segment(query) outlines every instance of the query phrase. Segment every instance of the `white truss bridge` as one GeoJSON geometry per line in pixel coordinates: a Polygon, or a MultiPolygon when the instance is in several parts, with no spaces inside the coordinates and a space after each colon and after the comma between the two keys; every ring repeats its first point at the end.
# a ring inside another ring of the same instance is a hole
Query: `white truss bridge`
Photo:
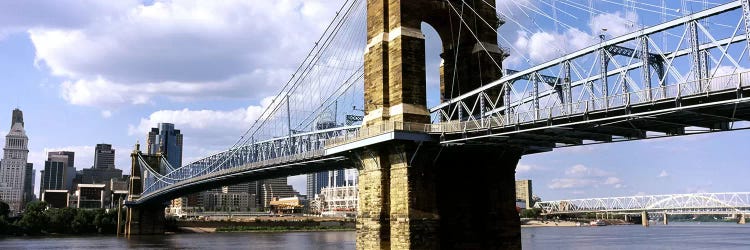
{"type": "Polygon", "coordinates": [[[621,197],[577,199],[537,202],[533,207],[542,209],[542,214],[548,215],[592,213],[616,213],[629,214],[645,212],[657,212],[671,214],[725,214],[729,215],[746,214],[750,214],[750,192],[730,192],[726,193],[702,193],[680,194],[656,195],[621,197]]]}

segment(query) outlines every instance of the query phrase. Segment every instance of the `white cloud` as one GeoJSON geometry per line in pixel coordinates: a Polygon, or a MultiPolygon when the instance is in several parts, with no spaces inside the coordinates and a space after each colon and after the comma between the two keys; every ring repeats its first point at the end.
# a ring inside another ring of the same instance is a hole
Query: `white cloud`
{"type": "Polygon", "coordinates": [[[590,186],[594,184],[592,181],[593,180],[585,179],[565,178],[562,178],[558,179],[553,179],[549,185],[548,184],[548,188],[553,189],[564,189],[579,188],[586,187],[590,186]]]}
{"type": "Polygon", "coordinates": [[[666,170],[662,170],[658,176],[660,178],[668,177],[669,175],[666,170]]]}
{"type": "Polygon", "coordinates": [[[255,121],[272,102],[272,97],[263,98],[263,100],[259,106],[252,105],[247,107],[233,110],[193,110],[189,109],[175,110],[162,110],[154,112],[145,118],[141,118],[137,125],[130,124],[128,130],[128,135],[144,138],[150,129],[157,126],[158,123],[173,123],[177,129],[180,129],[185,138],[185,145],[201,145],[192,150],[182,154],[188,159],[194,155],[206,156],[210,153],[232,144],[255,121]]]}
{"type": "Polygon", "coordinates": [[[609,172],[601,169],[589,167],[579,164],[577,164],[565,170],[565,174],[569,176],[588,177],[600,177],[609,175],[613,174],[609,172]]]}
{"type": "Polygon", "coordinates": [[[105,111],[101,111],[101,114],[103,118],[110,118],[112,116],[112,112],[108,110],[103,110],[105,111]]]}
{"type": "Polygon", "coordinates": [[[516,167],[516,173],[527,173],[533,171],[544,170],[547,168],[539,167],[541,166],[522,164],[518,164],[516,167]]]}
{"type": "MultiPolygon", "coordinates": [[[[331,0],[310,1],[296,0],[274,1],[208,1],[190,0],[180,1],[158,0],[151,5],[123,4],[112,5],[106,11],[81,13],[93,16],[65,25],[51,25],[52,21],[35,24],[5,24],[5,26],[26,29],[36,49],[36,62],[41,67],[48,68],[53,74],[67,79],[61,86],[61,95],[68,102],[78,105],[111,107],[124,104],[142,104],[151,102],[159,95],[174,101],[185,101],[210,98],[260,98],[268,95],[285,81],[330,20],[340,2],[331,0]]],[[[76,10],[77,6],[60,6],[61,12],[76,10]]],[[[66,19],[52,15],[51,19],[66,19]]],[[[0,16],[0,28],[4,25],[0,16]]]]}
{"type": "Polygon", "coordinates": [[[25,1],[0,1],[0,40],[5,35],[16,32],[22,32],[28,29],[35,28],[74,28],[83,26],[98,21],[104,21],[106,17],[120,12],[126,8],[131,8],[139,5],[141,1],[135,0],[102,1],[96,0],[60,1],[49,1],[27,0],[25,1]]]}
{"type": "Polygon", "coordinates": [[[617,189],[626,187],[623,180],[617,177],[613,173],[600,169],[586,166],[581,164],[577,164],[565,170],[564,173],[567,178],[561,178],[553,179],[548,186],[551,189],[569,189],[591,187],[597,187],[604,185],[617,189]]]}
{"type": "Polygon", "coordinates": [[[622,182],[622,180],[616,177],[609,177],[605,180],[604,184],[610,185],[621,184],[622,182]]]}
{"type": "Polygon", "coordinates": [[[522,56],[516,54],[520,52],[529,59],[531,64],[538,64],[584,48],[599,42],[598,36],[606,29],[604,33],[608,39],[636,31],[638,29],[637,24],[638,17],[637,13],[631,12],[624,13],[620,12],[604,13],[595,16],[590,20],[588,25],[590,30],[588,32],[577,28],[571,28],[561,32],[554,32],[538,31],[531,34],[527,31],[519,29],[515,41],[512,45],[514,49],[506,63],[512,66],[518,66],[522,61],[522,56]]]}
{"type": "Polygon", "coordinates": [[[638,30],[638,15],[634,12],[629,12],[623,13],[618,11],[614,13],[604,13],[594,16],[592,20],[590,20],[589,26],[593,34],[599,35],[604,30],[605,35],[609,38],[618,37],[632,32],[638,30]]]}

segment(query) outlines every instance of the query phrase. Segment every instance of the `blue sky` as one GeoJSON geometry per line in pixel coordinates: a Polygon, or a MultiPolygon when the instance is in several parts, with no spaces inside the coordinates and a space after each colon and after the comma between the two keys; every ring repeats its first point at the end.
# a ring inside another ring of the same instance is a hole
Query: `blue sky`
{"type": "MultiPolygon", "coordinates": [[[[76,151],[76,168],[90,168],[95,143],[111,143],[117,150],[117,167],[129,171],[129,152],[137,141],[143,142],[147,131],[158,122],[174,122],[185,136],[184,163],[226,148],[232,143],[262,111],[262,106],[288,78],[338,9],[339,1],[146,1],[88,1],[1,1],[0,6],[0,132],[5,135],[10,127],[11,110],[17,106],[24,111],[27,131],[30,138],[30,160],[37,170],[42,169],[46,151],[67,150],[76,151]]],[[[535,193],[545,199],[664,193],[748,191],[749,166],[741,151],[750,137],[749,131],[561,149],[550,153],[525,156],[519,164],[517,178],[533,178],[535,193]]],[[[512,47],[534,61],[541,61],[550,56],[534,46],[534,34],[523,34],[517,26],[509,24],[500,29],[512,47]]],[[[424,31],[428,39],[428,103],[436,105],[438,56],[440,49],[436,34],[428,28],[424,31]]],[[[626,20],[630,17],[623,8],[615,5],[600,7],[611,16],[626,20]]],[[[590,35],[601,24],[578,20],[569,22],[590,35]]],[[[304,177],[293,177],[289,180],[299,192],[304,190],[304,177]]],[[[560,26],[554,34],[571,37],[577,34],[560,26]]],[[[527,66],[518,57],[506,63],[518,68],[527,66]]],[[[622,23],[607,26],[614,33],[622,23]]],[[[516,17],[529,26],[528,18],[516,17]]],[[[538,25],[551,27],[540,18],[538,25]]]]}

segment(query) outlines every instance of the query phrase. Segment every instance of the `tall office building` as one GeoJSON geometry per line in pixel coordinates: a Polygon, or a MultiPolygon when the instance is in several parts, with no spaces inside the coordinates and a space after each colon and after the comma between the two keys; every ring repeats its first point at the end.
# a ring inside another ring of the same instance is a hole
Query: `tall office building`
{"type": "Polygon", "coordinates": [[[115,150],[113,149],[111,144],[97,144],[95,148],[94,168],[99,169],[115,169],[115,150]]]}
{"type": "MultiPolygon", "coordinates": [[[[168,163],[174,168],[178,168],[182,166],[182,158],[183,136],[179,130],[175,129],[174,124],[168,123],[159,123],[156,128],[152,128],[147,137],[147,154],[154,155],[158,153],[165,157],[168,163]]],[[[172,200],[170,206],[170,210],[182,210],[183,208],[194,207],[199,207],[203,206],[202,198],[205,196],[205,191],[198,194],[193,194],[172,200]]]]}
{"type": "Polygon", "coordinates": [[[74,182],[73,181],[76,176],[76,169],[74,165],[75,159],[75,152],[67,151],[57,151],[53,152],[48,152],[48,160],[53,160],[59,162],[65,162],[64,177],[63,175],[64,181],[64,190],[73,191],[75,190],[74,182]]]}
{"type": "Polygon", "coordinates": [[[107,189],[109,188],[109,183],[112,178],[122,178],[122,170],[115,168],[115,149],[109,144],[96,144],[94,155],[95,153],[94,165],[90,168],[80,170],[80,184],[105,184],[107,189]]]}
{"type": "Polygon", "coordinates": [[[72,186],[73,179],[69,176],[75,176],[75,168],[68,165],[71,163],[70,158],[74,157],[74,152],[48,152],[48,158],[45,162],[44,170],[41,171],[40,191],[40,195],[44,193],[47,190],[63,190],[72,191],[72,186]]]}
{"type": "Polygon", "coordinates": [[[308,199],[313,199],[315,195],[319,194],[323,188],[330,187],[340,187],[346,185],[345,170],[341,169],[342,170],[337,170],[320,172],[307,175],[307,195],[308,199]]]}
{"type": "Polygon", "coordinates": [[[177,168],[182,166],[182,159],[183,137],[179,130],[174,129],[174,124],[168,123],[159,123],[157,128],[152,128],[148,134],[147,143],[148,154],[154,155],[155,154],[160,153],[165,156],[172,167],[177,168]]]}
{"type": "Polygon", "coordinates": [[[25,174],[28,156],[28,138],[25,131],[22,111],[18,109],[13,109],[12,116],[11,129],[6,137],[3,158],[0,162],[0,199],[7,203],[10,207],[11,213],[19,213],[23,205],[24,197],[25,174]]]}
{"type": "Polygon", "coordinates": [[[34,200],[35,196],[34,194],[34,190],[35,172],[33,167],[33,163],[27,163],[26,165],[24,179],[24,197],[23,208],[28,203],[34,200]]]}
{"type": "Polygon", "coordinates": [[[255,196],[259,198],[258,205],[264,208],[270,208],[270,201],[274,198],[284,198],[295,197],[297,193],[292,186],[287,184],[287,177],[282,177],[280,178],[268,179],[258,182],[259,189],[256,189],[260,195],[255,196]]]}

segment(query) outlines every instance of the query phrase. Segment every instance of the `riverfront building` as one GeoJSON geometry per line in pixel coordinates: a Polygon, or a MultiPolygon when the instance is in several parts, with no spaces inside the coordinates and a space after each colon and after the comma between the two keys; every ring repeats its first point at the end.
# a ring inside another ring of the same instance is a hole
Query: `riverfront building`
{"type": "Polygon", "coordinates": [[[28,138],[25,131],[22,111],[18,109],[13,109],[12,116],[11,129],[6,137],[3,157],[0,161],[0,200],[5,201],[10,207],[11,214],[20,212],[23,206],[24,198],[25,179],[28,155],[28,138]]]}

